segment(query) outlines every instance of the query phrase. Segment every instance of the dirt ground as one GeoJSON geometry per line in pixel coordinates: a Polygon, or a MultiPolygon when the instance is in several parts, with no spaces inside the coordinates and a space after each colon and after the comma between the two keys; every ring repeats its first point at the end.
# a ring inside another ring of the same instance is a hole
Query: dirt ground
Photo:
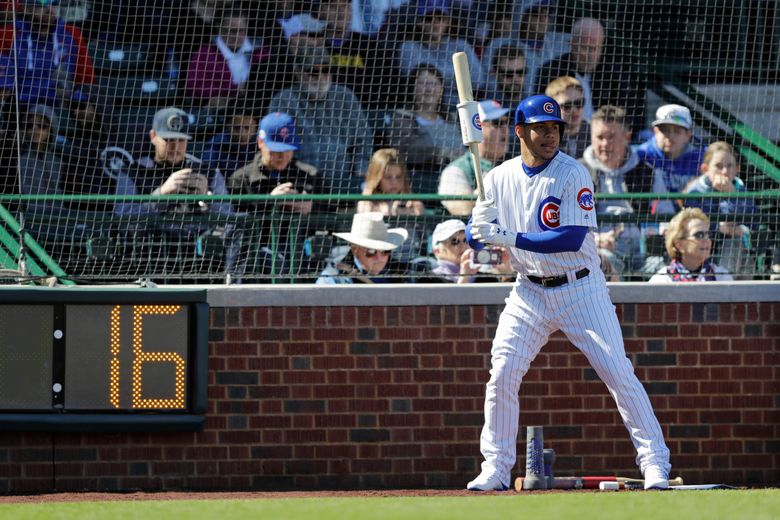
{"type": "MultiPolygon", "coordinates": [[[[264,492],[163,492],[101,493],[95,492],[73,493],[59,493],[32,495],[16,495],[0,496],[0,503],[24,503],[110,501],[174,500],[248,499],[311,498],[354,497],[436,497],[475,496],[475,493],[464,489],[412,490],[368,490],[358,491],[264,492]]],[[[551,490],[549,491],[534,491],[533,494],[544,493],[583,493],[598,492],[598,490],[551,490]]],[[[488,495],[494,495],[517,494],[516,490],[505,492],[490,492],[481,494],[488,495]]]]}

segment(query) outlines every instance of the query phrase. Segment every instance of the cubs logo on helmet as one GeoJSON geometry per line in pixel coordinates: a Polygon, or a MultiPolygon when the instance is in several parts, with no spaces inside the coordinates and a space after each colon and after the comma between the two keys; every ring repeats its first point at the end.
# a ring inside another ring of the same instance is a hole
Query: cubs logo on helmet
{"type": "Polygon", "coordinates": [[[546,231],[560,226],[560,208],[561,200],[555,197],[549,197],[540,202],[537,218],[538,216],[538,223],[541,229],[546,231]]]}
{"type": "Polygon", "coordinates": [[[579,205],[582,209],[586,211],[591,211],[594,206],[593,192],[587,187],[581,189],[578,193],[577,197],[577,201],[579,205]]]}
{"type": "Polygon", "coordinates": [[[544,102],[543,109],[546,113],[553,113],[555,108],[553,104],[549,102],[545,103],[544,102]]]}

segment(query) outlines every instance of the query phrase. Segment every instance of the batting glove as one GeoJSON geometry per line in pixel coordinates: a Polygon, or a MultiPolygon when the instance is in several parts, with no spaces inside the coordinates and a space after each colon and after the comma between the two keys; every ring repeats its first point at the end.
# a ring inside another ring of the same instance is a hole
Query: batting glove
{"type": "Polygon", "coordinates": [[[474,207],[472,211],[472,225],[477,225],[493,223],[498,223],[498,212],[492,200],[485,200],[483,201],[479,201],[474,207]]]}
{"type": "Polygon", "coordinates": [[[506,247],[516,247],[516,241],[517,233],[493,223],[487,223],[477,224],[472,221],[471,228],[471,232],[472,238],[486,244],[500,245],[506,247]]]}

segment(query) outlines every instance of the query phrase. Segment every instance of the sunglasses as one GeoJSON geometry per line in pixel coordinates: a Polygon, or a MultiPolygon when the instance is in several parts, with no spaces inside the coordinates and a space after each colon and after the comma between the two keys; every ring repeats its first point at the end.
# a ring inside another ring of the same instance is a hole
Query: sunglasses
{"type": "Polygon", "coordinates": [[[526,72],[526,68],[516,69],[508,69],[501,67],[496,67],[496,74],[503,76],[524,76],[526,72]]]}
{"type": "Polygon", "coordinates": [[[571,110],[575,108],[582,109],[584,106],[584,99],[580,99],[578,100],[574,100],[564,103],[560,104],[561,109],[564,110],[571,110]]]}
{"type": "Polygon", "coordinates": [[[701,240],[706,239],[710,239],[710,233],[707,231],[698,231],[687,237],[685,238],[692,239],[701,240]]]}
{"type": "Polygon", "coordinates": [[[372,258],[378,255],[385,256],[389,256],[391,252],[390,251],[371,249],[366,249],[366,257],[371,258],[372,258]]]}
{"type": "Polygon", "coordinates": [[[442,241],[442,243],[446,243],[450,245],[451,246],[456,246],[458,245],[467,243],[466,239],[464,238],[462,239],[453,237],[446,240],[442,241]]]}

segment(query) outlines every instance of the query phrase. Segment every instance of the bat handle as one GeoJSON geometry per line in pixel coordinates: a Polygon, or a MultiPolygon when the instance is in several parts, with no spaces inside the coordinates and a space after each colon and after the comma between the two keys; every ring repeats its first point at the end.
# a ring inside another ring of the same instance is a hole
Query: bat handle
{"type": "Polygon", "coordinates": [[[470,143],[469,147],[471,154],[472,163],[474,168],[474,175],[477,187],[477,193],[478,201],[481,202],[485,200],[485,195],[482,175],[481,166],[479,158],[478,143],[470,143]]]}

